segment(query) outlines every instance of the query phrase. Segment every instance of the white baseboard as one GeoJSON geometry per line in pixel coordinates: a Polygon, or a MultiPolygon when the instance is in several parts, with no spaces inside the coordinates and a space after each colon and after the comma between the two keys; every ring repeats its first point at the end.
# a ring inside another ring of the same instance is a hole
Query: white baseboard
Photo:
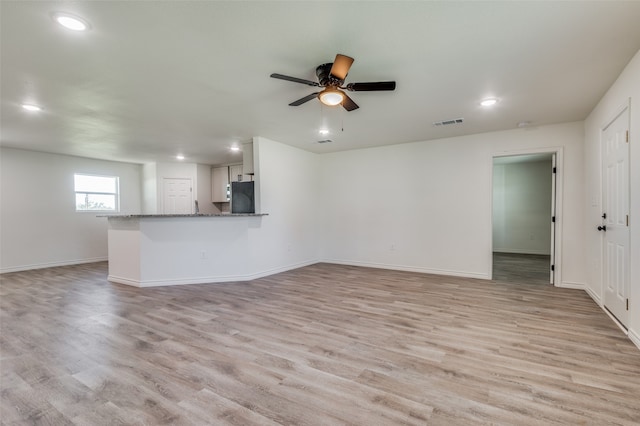
{"type": "Polygon", "coordinates": [[[108,275],[107,277],[107,281],[132,286],[139,287],[143,287],[143,286],[139,280],[135,280],[127,278],[120,277],[112,275],[108,275]]]}
{"type": "Polygon", "coordinates": [[[460,277],[482,279],[489,280],[492,278],[486,273],[482,273],[461,271],[449,270],[435,269],[420,267],[399,265],[375,263],[371,262],[351,261],[345,261],[333,259],[324,259],[320,262],[325,263],[338,264],[342,265],[363,267],[383,269],[403,271],[439,275],[443,275],[460,277]]]}
{"type": "Polygon", "coordinates": [[[604,305],[601,308],[619,328],[625,335],[629,336],[629,333],[627,329],[604,305]]]}
{"type": "Polygon", "coordinates": [[[193,277],[177,278],[165,280],[136,280],[112,275],[108,275],[107,280],[113,282],[142,288],[151,287],[168,286],[198,284],[211,284],[227,282],[233,282],[248,281],[307,266],[318,263],[316,260],[313,260],[262,271],[256,273],[243,275],[210,276],[206,277],[193,277]]]}
{"type": "Polygon", "coordinates": [[[587,286],[585,286],[585,290],[592,299],[596,302],[598,306],[603,307],[603,304],[601,299],[599,295],[594,292],[594,290],[587,286]]]}
{"type": "Polygon", "coordinates": [[[561,288],[577,289],[584,290],[585,290],[586,286],[585,284],[581,283],[563,281],[559,284],[555,286],[561,288]]]}
{"type": "Polygon", "coordinates": [[[604,305],[604,301],[594,290],[587,286],[586,285],[584,289],[587,293],[594,301],[613,322],[619,327],[622,332],[626,334],[629,339],[640,349],[640,335],[631,329],[626,329],[609,311],[604,305]]]}
{"type": "Polygon", "coordinates": [[[493,251],[494,253],[515,254],[526,254],[541,255],[545,255],[549,256],[550,254],[548,250],[539,250],[517,249],[510,249],[506,248],[502,249],[494,248],[493,251]]]}
{"type": "Polygon", "coordinates": [[[0,268],[0,274],[25,271],[31,270],[48,268],[55,267],[75,265],[108,261],[107,257],[98,257],[94,258],[82,259],[54,262],[50,262],[35,264],[15,266],[15,267],[0,268]]]}
{"type": "Polygon", "coordinates": [[[637,333],[633,330],[629,329],[628,332],[628,336],[631,341],[640,349],[640,334],[637,333]]]}

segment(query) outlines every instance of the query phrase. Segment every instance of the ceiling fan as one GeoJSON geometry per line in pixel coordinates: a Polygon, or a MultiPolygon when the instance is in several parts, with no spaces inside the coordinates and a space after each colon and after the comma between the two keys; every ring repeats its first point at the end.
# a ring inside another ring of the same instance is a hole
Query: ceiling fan
{"type": "Polygon", "coordinates": [[[396,86],[396,81],[349,83],[345,86],[344,81],[352,64],[355,60],[347,55],[337,54],[333,63],[328,63],[320,65],[316,68],[316,74],[318,82],[297,78],[276,73],[271,74],[270,77],[294,82],[304,84],[315,87],[320,87],[324,88],[322,91],[313,93],[289,104],[291,106],[299,106],[317,97],[324,105],[333,106],[340,104],[348,111],[352,111],[360,107],[344,92],[344,90],[356,92],[361,91],[394,91],[396,86]]]}

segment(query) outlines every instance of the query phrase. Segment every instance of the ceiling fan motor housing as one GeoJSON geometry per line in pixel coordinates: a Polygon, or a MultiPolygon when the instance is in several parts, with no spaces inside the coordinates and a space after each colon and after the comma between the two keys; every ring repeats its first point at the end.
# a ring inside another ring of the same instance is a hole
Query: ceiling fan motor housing
{"type": "Polygon", "coordinates": [[[324,63],[326,64],[319,65],[316,69],[316,75],[321,86],[334,86],[338,87],[342,85],[344,81],[331,76],[330,72],[334,63],[324,63]]]}

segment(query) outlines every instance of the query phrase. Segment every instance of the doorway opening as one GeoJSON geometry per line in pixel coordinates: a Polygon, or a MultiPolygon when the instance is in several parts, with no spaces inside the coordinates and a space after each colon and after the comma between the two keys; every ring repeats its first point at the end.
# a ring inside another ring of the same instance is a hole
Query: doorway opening
{"type": "Polygon", "coordinates": [[[555,284],[557,266],[556,225],[556,197],[557,155],[554,151],[493,157],[492,254],[492,279],[497,281],[528,284],[555,284]]]}

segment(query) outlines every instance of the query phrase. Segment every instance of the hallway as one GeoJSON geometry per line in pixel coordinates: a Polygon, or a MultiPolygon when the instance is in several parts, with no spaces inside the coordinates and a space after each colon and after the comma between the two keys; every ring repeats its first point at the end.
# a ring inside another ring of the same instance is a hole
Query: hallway
{"type": "Polygon", "coordinates": [[[501,253],[493,252],[493,281],[504,282],[534,284],[550,284],[549,276],[550,260],[550,255],[544,255],[523,254],[507,253],[501,253]]]}

